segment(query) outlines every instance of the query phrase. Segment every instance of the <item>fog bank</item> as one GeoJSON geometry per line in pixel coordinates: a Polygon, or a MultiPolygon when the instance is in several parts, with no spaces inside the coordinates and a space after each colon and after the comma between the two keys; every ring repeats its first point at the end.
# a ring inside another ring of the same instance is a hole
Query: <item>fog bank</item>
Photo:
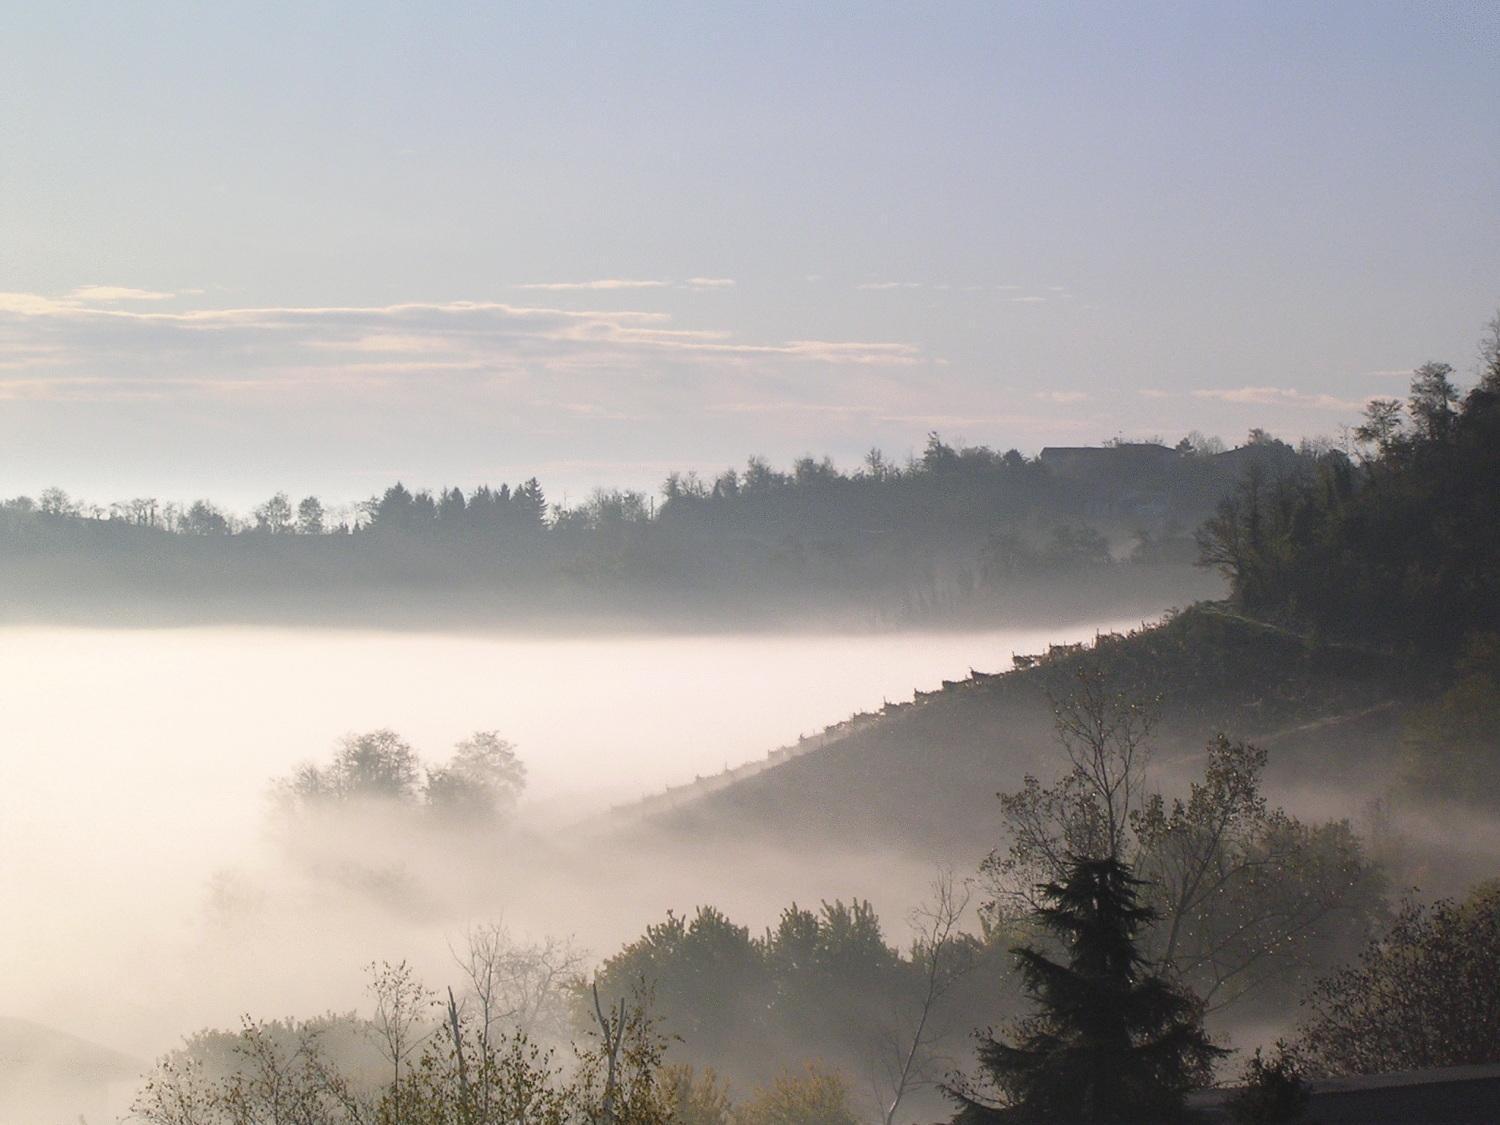
{"type": "Polygon", "coordinates": [[[711,900],[747,912],[778,907],[794,896],[869,894],[921,879],[874,861],[830,859],[800,886],[784,885],[785,864],[768,863],[764,888],[755,877],[757,857],[747,856],[734,887],[700,885],[694,871],[723,870],[724,857],[665,865],[613,856],[606,865],[568,848],[568,833],[546,834],[616,802],[746,761],[849,715],[977,669],[1004,669],[1012,656],[1133,623],[1100,621],[1042,630],[825,637],[491,638],[259,629],[199,629],[140,632],[24,628],[0,629],[0,835],[0,891],[8,905],[0,940],[14,969],[5,1014],[57,1026],[137,1055],[157,1052],[191,1026],[232,1024],[248,1002],[264,1015],[356,1002],[361,959],[441,954],[443,929],[462,923],[468,894],[474,919],[504,914],[532,932],[572,932],[601,953],[671,907],[711,900]],[[517,745],[531,776],[525,811],[534,844],[549,856],[464,857],[431,912],[412,902],[362,918],[322,901],[324,890],[287,877],[266,834],[268,783],[303,762],[325,758],[340,735],[377,727],[394,727],[433,762],[475,729],[494,729],[517,745]],[[246,910],[270,890],[277,901],[246,910]]]}

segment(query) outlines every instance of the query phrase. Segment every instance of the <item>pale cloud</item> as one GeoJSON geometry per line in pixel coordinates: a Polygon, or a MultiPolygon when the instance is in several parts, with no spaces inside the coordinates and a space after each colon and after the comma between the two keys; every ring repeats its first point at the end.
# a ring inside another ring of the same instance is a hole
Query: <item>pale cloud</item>
{"type": "Polygon", "coordinates": [[[0,313],[11,313],[23,316],[46,316],[68,311],[74,307],[65,302],[30,293],[0,292],[0,313]]]}
{"type": "Polygon", "coordinates": [[[651,311],[566,309],[488,301],[409,302],[380,306],[258,306],[146,312],[122,309],[102,309],[28,293],[0,293],[0,313],[8,312],[29,317],[59,317],[82,321],[213,327],[234,326],[259,327],[289,327],[316,322],[357,324],[366,322],[413,320],[429,314],[445,318],[463,318],[483,314],[512,319],[538,319],[585,320],[603,318],[621,321],[670,321],[669,313],[651,311]]]}
{"type": "Polygon", "coordinates": [[[707,330],[680,330],[660,328],[640,328],[612,323],[605,313],[588,322],[564,326],[551,334],[551,338],[585,343],[610,344],[726,359],[744,359],[784,357],[837,365],[912,366],[926,361],[919,348],[906,343],[888,342],[802,340],[771,344],[732,341],[728,332],[707,330]]]}
{"type": "Polygon", "coordinates": [[[1151,388],[1139,388],[1136,393],[1143,398],[1155,400],[1161,400],[1175,397],[1173,393],[1159,388],[1151,388]]]}
{"type": "Polygon", "coordinates": [[[491,367],[481,360],[387,360],[385,361],[343,362],[330,369],[326,366],[311,366],[286,368],[286,373],[314,379],[321,373],[332,370],[343,376],[374,375],[418,375],[442,372],[487,371],[491,367]]]}
{"type": "Polygon", "coordinates": [[[545,291],[605,291],[662,289],[718,290],[732,288],[737,284],[734,278],[697,276],[682,282],[658,279],[644,279],[612,278],[578,281],[520,283],[513,287],[522,290],[545,291]]]}
{"type": "Polygon", "coordinates": [[[554,282],[535,282],[517,284],[515,288],[526,290],[559,291],[600,291],[671,288],[672,283],[665,280],[608,278],[584,281],[554,282]]]}
{"type": "Polygon", "coordinates": [[[1263,406],[1286,405],[1322,410],[1339,411],[1355,411],[1363,409],[1367,400],[1351,400],[1324,393],[1308,393],[1292,388],[1281,388],[1269,386],[1244,386],[1236,388],[1214,389],[1198,389],[1191,392],[1195,398],[1210,399],[1236,404],[1263,406]]]}
{"type": "Polygon", "coordinates": [[[1061,405],[1076,404],[1090,400],[1092,396],[1086,392],[1062,390],[1064,391],[1039,391],[1034,393],[1033,397],[1039,400],[1046,401],[1061,405]]]}
{"type": "Polygon", "coordinates": [[[0,322],[8,359],[47,369],[47,377],[7,386],[9,399],[67,399],[204,393],[218,383],[226,394],[241,394],[249,387],[306,393],[321,384],[331,393],[362,385],[378,389],[445,378],[476,387],[479,380],[523,375],[560,381],[553,391],[578,402],[597,390],[598,379],[614,377],[620,394],[665,380],[707,380],[728,371],[789,370],[796,364],[897,368],[932,362],[916,345],[893,341],[827,340],[742,340],[730,329],[677,327],[670,313],[638,310],[567,309],[489,301],[409,302],[380,306],[271,306],[168,309],[102,306],[37,294],[0,294],[0,322]]]}
{"type": "Polygon", "coordinates": [[[113,286],[89,285],[74,289],[64,297],[56,298],[39,294],[19,292],[0,292],[0,313],[9,313],[24,316],[53,316],[92,311],[102,313],[112,310],[91,310],[88,306],[92,303],[111,303],[123,301],[155,301],[171,299],[176,294],[113,286]]]}
{"type": "Polygon", "coordinates": [[[855,289],[867,291],[884,291],[922,288],[924,283],[912,281],[877,281],[858,284],[855,289]]]}
{"type": "Polygon", "coordinates": [[[177,294],[127,287],[103,285],[85,285],[72,291],[69,296],[73,301],[90,302],[142,301],[158,301],[172,299],[177,294]]]}
{"type": "Polygon", "coordinates": [[[305,342],[307,347],[369,353],[431,353],[451,350],[461,345],[459,341],[438,335],[426,336],[419,335],[374,334],[351,340],[310,340],[305,342]]]}
{"type": "Polygon", "coordinates": [[[801,356],[827,363],[844,364],[907,366],[924,362],[920,350],[913,345],[901,343],[822,341],[812,340],[793,342],[777,350],[784,354],[801,356]]]}

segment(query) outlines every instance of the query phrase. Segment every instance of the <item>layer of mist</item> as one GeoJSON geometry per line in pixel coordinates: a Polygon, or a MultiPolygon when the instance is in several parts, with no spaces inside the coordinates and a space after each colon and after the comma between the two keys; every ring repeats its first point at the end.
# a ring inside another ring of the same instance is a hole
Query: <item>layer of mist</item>
{"type": "Polygon", "coordinates": [[[700,854],[678,845],[625,854],[601,841],[592,820],[610,805],[762,756],[849,714],[980,669],[1003,669],[1013,655],[1119,626],[1105,621],[1050,630],[868,636],[518,639],[232,629],[137,632],[13,628],[0,633],[1,717],[9,746],[0,796],[0,893],[8,904],[1,940],[14,967],[6,1014],[66,1030],[136,1057],[152,1057],[195,1026],[232,1026],[247,1005],[268,1016],[358,1006],[367,961],[409,957],[438,982],[451,970],[447,943],[471,923],[503,919],[521,934],[567,934],[601,957],[667,911],[710,901],[756,924],[768,924],[787,902],[843,895],[871,898],[895,921],[917,899],[932,870],[920,862],[858,849],[818,856],[776,856],[763,844],[700,854]],[[347,820],[291,842],[278,830],[270,782],[328,754],[342,735],[380,727],[398,730],[434,765],[474,729],[494,729],[517,745],[531,782],[517,819],[500,835],[459,836],[347,820]]]}

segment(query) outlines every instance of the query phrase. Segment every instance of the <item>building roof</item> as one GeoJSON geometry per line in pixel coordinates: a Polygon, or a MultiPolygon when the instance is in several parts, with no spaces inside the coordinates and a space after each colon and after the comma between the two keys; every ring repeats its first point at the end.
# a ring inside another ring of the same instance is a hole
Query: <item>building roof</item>
{"type": "MultiPolygon", "coordinates": [[[[1311,1102],[1297,1122],[1305,1125],[1491,1125],[1500,1120],[1500,1064],[1480,1065],[1310,1080],[1311,1102]]],[[[1236,1089],[1217,1089],[1196,1092],[1187,1101],[1194,1120],[1207,1124],[1231,1121],[1227,1106],[1236,1089]]]]}

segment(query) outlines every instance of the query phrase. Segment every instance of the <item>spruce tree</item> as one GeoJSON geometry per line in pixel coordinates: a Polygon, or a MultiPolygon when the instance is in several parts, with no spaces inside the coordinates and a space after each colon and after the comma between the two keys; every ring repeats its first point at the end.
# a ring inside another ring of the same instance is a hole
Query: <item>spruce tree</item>
{"type": "Polygon", "coordinates": [[[1142,885],[1119,860],[1073,859],[1063,880],[1040,888],[1048,904],[1036,910],[1037,921],[1055,935],[1068,954],[1066,965],[1029,946],[1014,949],[1027,988],[1039,1009],[1018,1025],[1010,1043],[983,1034],[977,1055],[989,1081],[1000,1091],[1002,1105],[987,1104],[967,1082],[948,1089],[960,1106],[956,1125],[979,1125],[986,1122],[1113,1123],[1136,1125],[1176,1120],[1186,1091],[1209,1081],[1213,1061],[1224,1052],[1212,1045],[1202,1028],[1198,1001],[1160,975],[1151,972],[1137,950],[1136,934],[1155,915],[1138,901],[1137,888],[1142,885]]]}

